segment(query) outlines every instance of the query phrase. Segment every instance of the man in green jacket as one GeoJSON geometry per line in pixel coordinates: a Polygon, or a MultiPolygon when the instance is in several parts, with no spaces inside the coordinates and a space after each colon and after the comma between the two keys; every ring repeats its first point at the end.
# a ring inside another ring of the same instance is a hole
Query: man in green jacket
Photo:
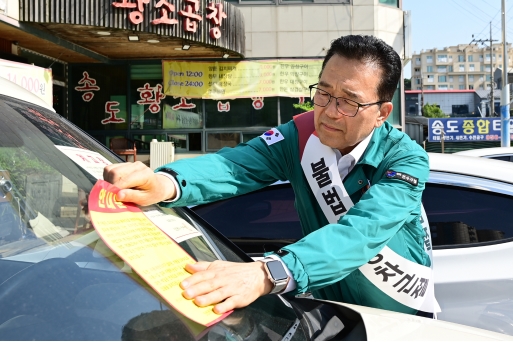
{"type": "Polygon", "coordinates": [[[166,206],[181,206],[205,203],[254,191],[280,180],[289,180],[296,194],[296,204],[304,235],[299,241],[267,255],[263,261],[254,263],[200,262],[186,267],[192,275],[181,283],[186,298],[193,299],[200,306],[215,304],[214,310],[219,313],[246,306],[261,296],[270,293],[288,293],[292,295],[311,291],[316,298],[339,301],[414,314],[419,310],[433,312],[435,305],[431,269],[429,228],[423,222],[421,198],[429,172],[428,157],[424,150],[407,136],[391,126],[386,120],[393,109],[391,101],[400,78],[402,65],[399,56],[391,47],[375,37],[352,35],[334,40],[324,60],[318,84],[310,86],[314,109],[235,148],[225,148],[216,153],[171,163],[153,172],[142,163],[118,164],[105,167],[104,178],[123,190],[118,193],[118,200],[144,205],[158,202],[166,206]]]}

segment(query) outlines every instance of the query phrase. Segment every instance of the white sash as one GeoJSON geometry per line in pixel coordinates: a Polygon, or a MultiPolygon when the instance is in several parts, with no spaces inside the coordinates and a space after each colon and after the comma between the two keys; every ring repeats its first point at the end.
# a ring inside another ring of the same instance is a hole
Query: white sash
{"type": "MultiPolygon", "coordinates": [[[[363,275],[378,288],[392,298],[402,304],[417,310],[433,313],[441,311],[434,295],[433,264],[430,229],[425,211],[422,206],[421,222],[426,234],[424,247],[431,261],[431,268],[411,261],[399,255],[386,246],[373,258],[366,264],[359,268],[363,275]]],[[[301,165],[310,187],[329,223],[335,223],[354,205],[344,186],[338,170],[335,152],[329,147],[322,144],[314,132],[307,141],[301,161],[301,165]]]]}

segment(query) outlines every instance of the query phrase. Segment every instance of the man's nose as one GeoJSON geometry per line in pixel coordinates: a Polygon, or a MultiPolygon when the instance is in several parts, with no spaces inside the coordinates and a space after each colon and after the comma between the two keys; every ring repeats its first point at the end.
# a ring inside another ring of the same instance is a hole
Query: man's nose
{"type": "Polygon", "coordinates": [[[326,107],[325,112],[328,117],[335,119],[340,118],[338,117],[342,116],[341,112],[340,114],[337,108],[337,99],[333,98],[332,98],[330,102],[326,107]]]}

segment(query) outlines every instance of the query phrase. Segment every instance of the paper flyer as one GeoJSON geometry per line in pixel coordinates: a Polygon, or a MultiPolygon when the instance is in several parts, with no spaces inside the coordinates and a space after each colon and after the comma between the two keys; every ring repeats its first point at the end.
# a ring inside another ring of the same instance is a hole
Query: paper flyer
{"type": "Polygon", "coordinates": [[[66,146],[55,145],[55,147],[67,156],[73,161],[97,179],[103,179],[103,171],[105,166],[112,164],[112,163],[100,154],[96,152],[78,148],[66,146]]]}
{"type": "MultiPolygon", "coordinates": [[[[89,199],[89,208],[92,222],[97,232],[107,246],[121,258],[165,300],[175,309],[187,318],[204,326],[210,326],[226,317],[230,312],[221,315],[214,313],[213,306],[199,307],[191,300],[185,299],[182,295],[183,291],[179,285],[181,281],[190,275],[185,269],[185,264],[197,262],[171,238],[153,223],[142,210],[132,203],[122,203],[116,201],[116,193],[120,190],[107,182],[99,179],[91,191],[89,199]]],[[[151,219],[155,220],[154,212],[151,219]]]]}

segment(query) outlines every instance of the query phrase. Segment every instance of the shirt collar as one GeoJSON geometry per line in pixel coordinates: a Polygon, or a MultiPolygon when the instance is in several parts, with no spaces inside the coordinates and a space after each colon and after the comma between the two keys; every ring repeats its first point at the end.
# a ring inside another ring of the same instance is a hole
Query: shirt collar
{"type": "MultiPolygon", "coordinates": [[[[374,131],[374,128],[369,135],[363,140],[355,146],[355,147],[352,151],[345,155],[345,156],[349,155],[353,158],[354,162],[353,166],[354,165],[359,161],[367,148],[373,135],[374,131]]],[[[342,156],[341,152],[337,149],[333,149],[335,152],[337,157],[337,161],[339,161],[342,156]]]]}

